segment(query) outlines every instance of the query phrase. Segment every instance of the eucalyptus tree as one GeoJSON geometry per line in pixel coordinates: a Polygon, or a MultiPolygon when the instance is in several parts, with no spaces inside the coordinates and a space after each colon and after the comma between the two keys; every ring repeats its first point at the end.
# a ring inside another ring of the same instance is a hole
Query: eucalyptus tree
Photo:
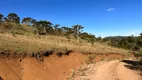
{"type": "Polygon", "coordinates": [[[13,22],[19,24],[20,22],[20,17],[17,17],[19,16],[15,13],[9,13],[7,17],[7,19],[11,22],[13,22]]]}
{"type": "Polygon", "coordinates": [[[4,18],[3,14],[0,13],[0,22],[3,22],[3,16],[4,18]]]}
{"type": "Polygon", "coordinates": [[[22,19],[22,23],[27,25],[32,26],[35,24],[36,20],[32,18],[28,17],[22,19]]]}

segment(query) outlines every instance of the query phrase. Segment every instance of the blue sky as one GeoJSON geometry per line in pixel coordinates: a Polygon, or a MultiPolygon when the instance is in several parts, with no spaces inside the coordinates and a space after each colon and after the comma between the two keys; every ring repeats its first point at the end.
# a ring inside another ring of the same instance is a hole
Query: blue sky
{"type": "Polygon", "coordinates": [[[8,13],[13,12],[18,14],[21,18],[26,17],[30,17],[34,18],[38,20],[47,20],[53,22],[51,23],[59,24],[63,26],[69,26],[69,27],[75,24],[82,24],[80,25],[84,26],[84,32],[88,32],[96,35],[97,36],[103,36],[101,37],[110,36],[116,36],[120,35],[124,36],[131,35],[138,35],[141,31],[142,33],[142,0],[1,0],[1,2],[0,13],[4,14],[6,17],[8,13]]]}

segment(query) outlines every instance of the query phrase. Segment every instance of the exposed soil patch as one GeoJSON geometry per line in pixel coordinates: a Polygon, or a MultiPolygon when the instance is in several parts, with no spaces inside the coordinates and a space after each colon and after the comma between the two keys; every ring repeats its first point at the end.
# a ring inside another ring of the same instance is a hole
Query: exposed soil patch
{"type": "Polygon", "coordinates": [[[23,69],[21,65],[18,61],[19,60],[12,60],[4,59],[0,59],[0,75],[2,79],[7,80],[20,80],[23,74],[23,69]]]}
{"type": "Polygon", "coordinates": [[[23,76],[23,80],[37,80],[35,79],[39,80],[37,79],[46,80],[66,80],[67,76],[71,73],[71,69],[74,69],[78,67],[84,62],[85,58],[85,56],[79,53],[73,53],[68,56],[65,56],[59,57],[54,54],[50,56],[48,57],[50,58],[45,58],[45,59],[43,63],[39,62],[39,63],[34,59],[29,58],[25,59],[24,58],[23,65],[25,71],[25,74],[23,76]]]}
{"type": "Polygon", "coordinates": [[[39,61],[35,58],[25,58],[21,60],[19,59],[10,59],[12,60],[5,59],[1,59],[0,62],[1,67],[0,68],[0,73],[1,77],[5,80],[22,80],[20,79],[25,80],[66,80],[66,79],[70,74],[72,69],[74,69],[80,66],[84,61],[86,57],[86,56],[82,55],[84,54],[78,53],[71,53],[69,56],[65,55],[61,57],[59,57],[55,54],[51,55],[48,57],[44,58],[44,60],[43,62],[39,61]]]}
{"type": "Polygon", "coordinates": [[[124,66],[127,64],[118,60],[114,60],[110,61],[105,61],[99,62],[95,64],[91,64],[87,65],[82,68],[81,67],[81,71],[83,68],[83,70],[87,68],[88,69],[79,73],[85,73],[85,75],[80,75],[74,76],[76,77],[72,79],[75,80],[142,80],[141,76],[136,72],[132,70],[127,68],[127,67],[124,66]]]}
{"type": "MultiPolygon", "coordinates": [[[[41,61],[34,57],[16,58],[0,58],[0,75],[2,79],[7,80],[65,80],[69,77],[72,72],[72,70],[76,70],[84,63],[87,58],[87,56],[80,53],[77,53],[73,52],[69,54],[67,53],[69,55],[65,55],[59,56],[60,54],[61,53],[49,55],[48,56],[43,58],[43,61],[41,61]]],[[[117,54],[96,54],[96,61],[101,61],[103,59],[110,59],[114,58],[116,59],[121,58],[124,56],[117,54]]],[[[82,75],[84,75],[83,73],[82,75]]]]}
{"type": "Polygon", "coordinates": [[[96,62],[106,60],[121,59],[122,59],[126,56],[124,55],[119,54],[115,53],[117,54],[113,53],[109,53],[107,54],[96,54],[95,62],[96,60],[96,62]]]}

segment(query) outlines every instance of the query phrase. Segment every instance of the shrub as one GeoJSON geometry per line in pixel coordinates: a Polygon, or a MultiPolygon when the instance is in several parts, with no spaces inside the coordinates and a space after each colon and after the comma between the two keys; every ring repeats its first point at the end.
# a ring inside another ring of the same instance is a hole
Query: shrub
{"type": "Polygon", "coordinates": [[[142,57],[142,49],[141,49],[136,53],[133,55],[136,57],[142,57]]]}
{"type": "Polygon", "coordinates": [[[87,64],[94,63],[95,55],[88,55],[88,58],[86,62],[87,64]]]}

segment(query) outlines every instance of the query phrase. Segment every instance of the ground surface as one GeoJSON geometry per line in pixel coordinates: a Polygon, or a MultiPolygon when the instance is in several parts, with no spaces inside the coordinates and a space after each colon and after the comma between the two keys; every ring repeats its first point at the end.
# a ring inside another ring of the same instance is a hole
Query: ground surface
{"type": "Polygon", "coordinates": [[[98,64],[95,65],[95,69],[93,74],[91,74],[88,76],[90,79],[91,80],[142,80],[141,76],[139,75],[134,71],[125,67],[124,65],[126,65],[126,64],[117,60],[113,61],[111,61],[98,64]]]}
{"type": "MultiPolygon", "coordinates": [[[[45,62],[39,62],[34,58],[25,58],[20,61],[19,59],[0,59],[0,77],[5,80],[67,80],[68,76],[69,78],[72,73],[72,70],[76,70],[75,71],[80,68],[87,58],[87,56],[80,53],[72,53],[68,56],[65,56],[59,57],[55,54],[45,58],[44,61],[45,62]]],[[[139,76],[136,72],[129,69],[124,66],[126,64],[115,59],[115,61],[106,61],[108,62],[101,61],[103,62],[98,62],[95,64],[89,66],[88,69],[91,70],[87,72],[91,74],[86,74],[88,75],[84,77],[90,78],[90,80],[140,80],[141,76],[139,76]]],[[[123,56],[116,54],[100,54],[96,55],[95,61],[108,60],[114,59],[123,58],[123,56]]],[[[74,79],[77,80],[83,80],[85,79],[80,79],[80,77],[76,76],[78,77],[74,79]]],[[[82,73],[81,71],[81,75],[87,75],[82,73]]],[[[84,69],[85,71],[85,68],[84,69]]]]}
{"type": "Polygon", "coordinates": [[[19,60],[13,59],[0,59],[0,77],[1,77],[5,80],[66,80],[69,75],[71,74],[71,70],[77,68],[84,62],[85,58],[85,56],[80,53],[73,53],[68,56],[65,56],[59,57],[54,54],[46,58],[45,58],[44,62],[39,62],[34,58],[27,58],[23,59],[20,63],[19,60]]]}

